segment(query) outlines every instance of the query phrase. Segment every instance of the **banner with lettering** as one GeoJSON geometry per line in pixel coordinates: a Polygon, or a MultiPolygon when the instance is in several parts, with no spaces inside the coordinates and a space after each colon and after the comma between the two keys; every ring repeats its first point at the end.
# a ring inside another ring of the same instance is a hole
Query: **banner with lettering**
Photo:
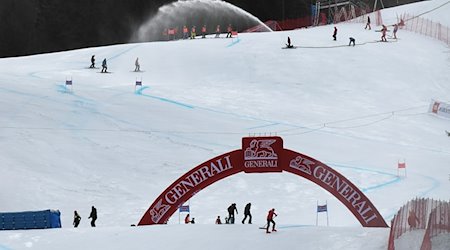
{"type": "MultiPolygon", "coordinates": [[[[210,185],[226,177],[243,172],[248,174],[263,173],[273,173],[290,172],[313,182],[329,192],[345,205],[365,227],[388,227],[381,215],[365,194],[344,176],[325,164],[310,157],[283,147],[282,137],[274,136],[267,137],[242,137],[242,148],[215,157],[195,167],[176,180],[159,195],[144,214],[138,225],[165,224],[178,209],[182,210],[184,205],[191,197],[210,185]]],[[[317,207],[318,212],[327,212],[327,205],[317,207]]]]}
{"type": "Polygon", "coordinates": [[[450,118],[450,104],[448,103],[443,102],[435,100],[432,100],[429,110],[429,112],[436,114],[436,115],[445,117],[450,118]]]}

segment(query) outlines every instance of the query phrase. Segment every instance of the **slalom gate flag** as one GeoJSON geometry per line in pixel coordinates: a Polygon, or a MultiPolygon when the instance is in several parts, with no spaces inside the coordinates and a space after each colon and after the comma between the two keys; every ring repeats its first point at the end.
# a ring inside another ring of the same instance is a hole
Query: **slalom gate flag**
{"type": "Polygon", "coordinates": [[[317,212],[327,212],[327,205],[318,205],[317,208],[317,212]]]}
{"type": "Polygon", "coordinates": [[[406,168],[406,163],[405,162],[401,163],[399,162],[398,164],[398,168],[406,168]]]}
{"type": "Polygon", "coordinates": [[[190,212],[190,210],[189,205],[185,205],[187,206],[180,206],[179,211],[180,212],[190,212]]]}

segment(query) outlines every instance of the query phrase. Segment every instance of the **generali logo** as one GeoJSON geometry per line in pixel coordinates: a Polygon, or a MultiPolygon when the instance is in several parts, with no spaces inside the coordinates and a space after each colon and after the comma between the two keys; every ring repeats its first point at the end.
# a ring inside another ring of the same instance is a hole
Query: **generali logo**
{"type": "Polygon", "coordinates": [[[432,110],[433,113],[438,113],[439,108],[440,104],[439,102],[435,102],[433,105],[432,110]]]}
{"type": "Polygon", "coordinates": [[[170,208],[170,206],[165,204],[162,204],[162,199],[160,199],[154,207],[150,210],[150,214],[153,222],[156,223],[158,223],[161,218],[170,208]]]}
{"type": "Polygon", "coordinates": [[[250,170],[250,172],[254,170],[255,172],[268,171],[273,171],[273,169],[279,167],[279,155],[282,149],[282,139],[279,137],[257,137],[253,138],[249,137],[250,138],[243,138],[244,164],[246,171],[250,170]]]}

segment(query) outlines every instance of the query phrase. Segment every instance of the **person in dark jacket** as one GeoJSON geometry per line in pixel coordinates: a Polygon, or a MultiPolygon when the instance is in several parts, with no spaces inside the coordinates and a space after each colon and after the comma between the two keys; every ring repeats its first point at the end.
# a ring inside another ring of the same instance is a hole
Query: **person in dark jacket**
{"type": "Polygon", "coordinates": [[[89,217],[87,217],[91,219],[91,225],[92,227],[96,227],[95,222],[97,219],[97,211],[95,207],[93,205],[91,211],[91,212],[89,217]]]}
{"type": "Polygon", "coordinates": [[[367,29],[371,30],[371,26],[370,25],[371,21],[370,20],[370,16],[368,16],[367,19],[367,21],[365,29],[369,28],[367,29]]]}
{"type": "Polygon", "coordinates": [[[91,64],[90,68],[95,68],[95,55],[92,55],[91,60],[91,64]]]}
{"type": "Polygon", "coordinates": [[[107,73],[107,62],[105,57],[102,63],[102,71],[100,72],[104,73],[107,73]]]}
{"type": "Polygon", "coordinates": [[[387,28],[383,23],[381,31],[382,32],[381,41],[383,42],[387,42],[386,36],[387,28]]]}
{"type": "Polygon", "coordinates": [[[352,43],[354,47],[355,45],[355,39],[353,37],[349,37],[350,42],[349,40],[349,45],[350,47],[352,43]]]}
{"type": "Polygon", "coordinates": [[[286,47],[288,48],[292,48],[295,47],[291,44],[291,40],[289,36],[288,37],[286,47]]]}
{"type": "Polygon", "coordinates": [[[337,28],[335,25],[334,29],[333,36],[332,36],[334,41],[336,41],[337,37],[337,28]]]}
{"type": "Polygon", "coordinates": [[[249,223],[247,224],[252,224],[252,216],[250,212],[251,204],[252,203],[249,203],[245,206],[244,211],[244,217],[242,221],[242,224],[245,224],[245,219],[246,221],[248,215],[249,218],[249,223]]]}
{"type": "Polygon", "coordinates": [[[238,214],[237,207],[236,209],[236,204],[234,203],[230,205],[227,210],[228,210],[229,215],[228,218],[230,224],[234,224],[235,218],[234,214],[235,210],[237,215],[238,214]]]}
{"type": "Polygon", "coordinates": [[[74,214],[74,219],[73,224],[75,228],[77,228],[81,220],[81,217],[75,209],[74,214]]]}

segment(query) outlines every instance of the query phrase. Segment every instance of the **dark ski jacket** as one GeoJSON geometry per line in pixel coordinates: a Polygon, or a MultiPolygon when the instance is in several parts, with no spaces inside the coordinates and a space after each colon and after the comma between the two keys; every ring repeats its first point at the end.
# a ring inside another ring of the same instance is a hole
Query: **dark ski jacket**
{"type": "Polygon", "coordinates": [[[251,203],[249,203],[245,206],[244,211],[244,215],[250,215],[250,213],[251,203]]]}

